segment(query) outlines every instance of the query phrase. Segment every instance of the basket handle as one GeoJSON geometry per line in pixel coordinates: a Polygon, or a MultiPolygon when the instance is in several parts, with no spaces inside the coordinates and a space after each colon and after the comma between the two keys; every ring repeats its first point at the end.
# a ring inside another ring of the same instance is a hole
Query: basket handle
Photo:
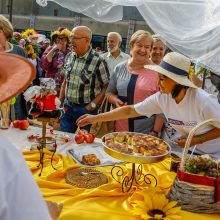
{"type": "Polygon", "coordinates": [[[210,124],[216,123],[220,124],[220,120],[218,119],[211,118],[213,119],[209,119],[200,123],[196,126],[190,131],[186,141],[185,146],[183,152],[183,154],[180,165],[180,170],[183,171],[184,171],[185,167],[186,160],[191,141],[196,131],[201,128],[205,127],[210,124]]]}

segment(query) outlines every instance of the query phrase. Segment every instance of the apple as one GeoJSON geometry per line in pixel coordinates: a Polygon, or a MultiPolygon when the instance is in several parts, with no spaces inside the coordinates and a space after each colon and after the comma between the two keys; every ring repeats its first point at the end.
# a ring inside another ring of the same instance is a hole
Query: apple
{"type": "Polygon", "coordinates": [[[35,138],[34,134],[31,134],[27,136],[28,140],[30,141],[34,141],[35,139],[35,138]]]}
{"type": "Polygon", "coordinates": [[[80,144],[84,142],[85,140],[85,139],[83,135],[79,135],[77,134],[74,139],[76,140],[74,141],[78,144],[80,144]]]}
{"type": "Polygon", "coordinates": [[[41,137],[37,136],[35,138],[36,142],[40,143],[42,139],[41,137]]]}
{"type": "Polygon", "coordinates": [[[58,147],[57,146],[57,144],[55,143],[51,146],[54,148],[58,147]]]}
{"type": "Polygon", "coordinates": [[[64,142],[66,142],[66,143],[70,141],[70,139],[68,138],[66,138],[65,137],[64,142]]]}
{"type": "Polygon", "coordinates": [[[54,131],[53,128],[50,128],[50,134],[53,134],[54,131]]]}
{"type": "Polygon", "coordinates": [[[29,126],[29,124],[28,120],[21,120],[20,123],[19,128],[22,130],[27,130],[29,126]]]}
{"type": "Polygon", "coordinates": [[[93,143],[95,138],[96,137],[92,134],[86,134],[85,136],[84,134],[85,141],[88,143],[93,143]]]}
{"type": "Polygon", "coordinates": [[[84,135],[88,134],[88,131],[84,129],[80,129],[77,133],[77,135],[84,135]]]}
{"type": "Polygon", "coordinates": [[[21,120],[14,120],[13,123],[14,128],[19,128],[20,126],[20,124],[21,120]]]}

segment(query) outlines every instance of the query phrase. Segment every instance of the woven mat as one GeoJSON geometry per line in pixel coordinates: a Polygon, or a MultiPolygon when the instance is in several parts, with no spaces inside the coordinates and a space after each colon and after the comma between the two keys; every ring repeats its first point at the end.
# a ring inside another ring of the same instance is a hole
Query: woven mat
{"type": "Polygon", "coordinates": [[[82,188],[95,188],[101,185],[108,183],[108,179],[106,175],[101,172],[97,170],[93,169],[81,168],[83,169],[68,170],[65,177],[67,183],[68,183],[77,187],[82,188]]]}

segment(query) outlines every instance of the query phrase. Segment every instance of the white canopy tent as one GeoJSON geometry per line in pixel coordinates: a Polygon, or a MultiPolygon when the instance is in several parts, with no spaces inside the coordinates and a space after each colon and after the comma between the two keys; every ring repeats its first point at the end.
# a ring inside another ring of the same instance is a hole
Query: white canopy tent
{"type": "Polygon", "coordinates": [[[220,0],[35,0],[40,6],[46,6],[48,1],[54,2],[73,11],[84,14],[96,20],[104,22],[115,22],[121,20],[123,16],[123,6],[135,6],[139,11],[148,25],[149,25],[154,32],[159,34],[167,42],[167,46],[171,49],[179,52],[187,56],[195,62],[199,62],[200,63],[220,76],[220,0]]]}

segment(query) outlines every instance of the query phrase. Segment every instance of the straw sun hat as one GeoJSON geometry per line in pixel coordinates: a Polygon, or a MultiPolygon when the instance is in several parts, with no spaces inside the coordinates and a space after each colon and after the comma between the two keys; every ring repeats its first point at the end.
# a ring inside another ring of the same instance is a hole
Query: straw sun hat
{"type": "Polygon", "coordinates": [[[190,63],[190,59],[189,59],[183,55],[176,52],[171,52],[167,54],[166,54],[159,65],[146,65],[145,68],[153,70],[159,73],[164,75],[178,83],[178,84],[194,88],[199,88],[193,84],[189,79],[188,77],[191,61],[190,63]]]}
{"type": "Polygon", "coordinates": [[[31,63],[26,59],[19,56],[7,53],[0,53],[0,103],[1,103],[9,99],[18,95],[19,94],[29,86],[36,75],[36,69],[32,63],[31,63]]]}

